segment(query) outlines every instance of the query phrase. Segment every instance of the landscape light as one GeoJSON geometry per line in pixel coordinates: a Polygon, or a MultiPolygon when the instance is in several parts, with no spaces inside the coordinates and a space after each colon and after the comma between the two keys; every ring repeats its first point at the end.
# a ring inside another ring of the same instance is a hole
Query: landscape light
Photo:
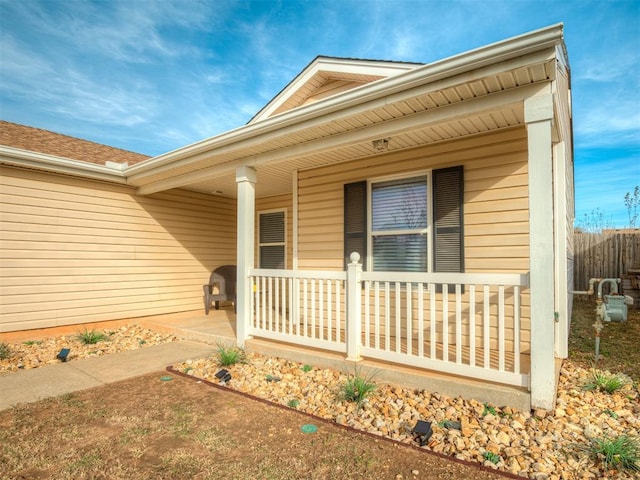
{"type": "Polygon", "coordinates": [[[56,358],[62,361],[62,362],[66,362],[69,354],[70,353],[70,349],[68,348],[64,348],[57,354],[56,358]]]}
{"type": "Polygon", "coordinates": [[[420,438],[420,445],[423,446],[428,442],[433,433],[431,426],[431,422],[424,421],[419,419],[411,432],[420,438]]]}
{"type": "Polygon", "coordinates": [[[221,383],[226,383],[232,379],[231,374],[225,369],[220,369],[215,375],[215,377],[219,379],[221,383]]]}

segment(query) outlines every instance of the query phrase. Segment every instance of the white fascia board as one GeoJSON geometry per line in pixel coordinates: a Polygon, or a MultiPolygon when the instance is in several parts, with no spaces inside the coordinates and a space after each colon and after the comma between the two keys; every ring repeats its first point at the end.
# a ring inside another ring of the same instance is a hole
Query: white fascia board
{"type": "Polygon", "coordinates": [[[124,170],[132,184],[137,184],[136,177],[140,179],[165,166],[181,162],[190,163],[193,156],[232,145],[239,147],[242,142],[250,141],[261,135],[277,135],[280,130],[291,125],[305,123],[333,112],[376,100],[381,100],[400,91],[411,89],[469,71],[520,57],[540,51],[546,51],[562,42],[562,23],[467,52],[405,72],[323,100],[285,112],[258,122],[243,126],[216,136],[208,138],[142,162],[124,170]]]}
{"type": "Polygon", "coordinates": [[[0,164],[17,167],[33,169],[81,177],[94,180],[108,181],[113,183],[126,184],[126,178],[120,163],[116,164],[112,167],[108,166],[84,162],[46,154],[10,147],[0,145],[0,164]]]}

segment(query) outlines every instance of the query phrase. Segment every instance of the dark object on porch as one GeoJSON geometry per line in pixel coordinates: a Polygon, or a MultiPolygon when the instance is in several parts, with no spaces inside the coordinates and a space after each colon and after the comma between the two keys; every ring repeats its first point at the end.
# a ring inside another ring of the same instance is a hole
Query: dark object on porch
{"type": "Polygon", "coordinates": [[[431,422],[421,421],[423,420],[418,420],[412,431],[412,433],[418,437],[420,441],[420,445],[423,446],[426,444],[432,435],[431,422]]]}
{"type": "Polygon", "coordinates": [[[70,349],[68,348],[64,348],[57,354],[56,358],[62,361],[62,362],[66,362],[68,358],[69,352],[70,354],[70,349]]]}
{"type": "Polygon", "coordinates": [[[225,265],[217,268],[212,272],[208,284],[203,285],[204,295],[204,301],[205,313],[208,314],[212,304],[216,310],[219,309],[219,301],[232,301],[234,305],[234,313],[236,310],[236,281],[237,271],[235,265],[225,265]]]}

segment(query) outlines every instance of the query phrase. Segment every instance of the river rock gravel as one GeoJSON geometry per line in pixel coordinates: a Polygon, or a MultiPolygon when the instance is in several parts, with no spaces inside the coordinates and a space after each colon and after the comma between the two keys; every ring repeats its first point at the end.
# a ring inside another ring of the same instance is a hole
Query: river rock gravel
{"type": "MultiPolygon", "coordinates": [[[[407,443],[418,443],[411,431],[418,419],[432,422],[433,434],[425,448],[461,459],[481,463],[486,466],[537,480],[562,480],[608,478],[626,479],[639,478],[631,472],[604,472],[599,462],[585,454],[582,448],[595,438],[616,437],[621,434],[638,438],[640,434],[640,410],[638,389],[630,382],[613,394],[587,390],[583,387],[592,377],[593,371],[566,361],[561,371],[557,403],[554,411],[537,410],[526,412],[421,390],[412,390],[393,385],[377,384],[374,393],[359,406],[341,399],[340,388],[354,372],[341,372],[301,365],[287,360],[248,353],[246,363],[225,367],[232,376],[228,387],[345,425],[407,443]]],[[[217,383],[216,373],[221,369],[215,357],[191,360],[173,366],[178,371],[217,383]]]]}
{"type": "Polygon", "coordinates": [[[2,342],[8,347],[10,354],[8,358],[0,360],[0,375],[24,369],[30,369],[61,362],[55,357],[64,348],[69,348],[70,352],[66,361],[73,361],[77,359],[113,353],[156,345],[176,340],[176,335],[161,333],[135,325],[125,325],[112,329],[98,329],[94,331],[105,335],[105,339],[93,344],[83,344],[78,336],[85,332],[81,327],[76,333],[58,336],[52,336],[14,343],[2,342]]]}

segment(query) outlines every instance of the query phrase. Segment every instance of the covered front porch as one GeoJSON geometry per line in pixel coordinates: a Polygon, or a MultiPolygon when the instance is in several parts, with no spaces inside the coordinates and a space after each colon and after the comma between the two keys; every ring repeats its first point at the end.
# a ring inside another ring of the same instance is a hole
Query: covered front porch
{"type": "Polygon", "coordinates": [[[561,25],[422,66],[389,64],[318,58],[246,126],[166,154],[127,169],[127,183],[136,186],[138,195],[151,195],[171,189],[186,188],[236,201],[235,259],[231,259],[230,244],[212,243],[206,247],[224,253],[237,267],[237,317],[234,340],[241,346],[267,341],[311,351],[329,352],[348,362],[381,362],[462,379],[483,382],[485,391],[499,384],[522,390],[536,407],[552,408],[555,397],[554,359],[566,356],[567,309],[565,244],[566,220],[564,199],[566,148],[558,115],[566,100],[556,92],[566,84],[561,25]],[[373,266],[374,250],[384,251],[387,239],[394,256],[403,257],[403,245],[415,242],[416,257],[426,260],[416,268],[373,266]],[[274,212],[281,214],[277,239],[261,238],[261,220],[274,212]],[[348,83],[350,89],[323,98],[313,94],[337,80],[348,83]],[[374,222],[375,212],[400,211],[403,207],[410,213],[399,220],[374,222]],[[406,187],[411,192],[374,207],[374,191],[388,199],[406,187]],[[349,254],[355,250],[365,259],[363,269],[356,260],[345,269],[349,254]],[[271,262],[262,262],[262,250],[280,249],[271,262]],[[411,216],[414,190],[420,200],[417,218],[411,216]],[[438,255],[451,265],[436,265],[438,255]]]}

